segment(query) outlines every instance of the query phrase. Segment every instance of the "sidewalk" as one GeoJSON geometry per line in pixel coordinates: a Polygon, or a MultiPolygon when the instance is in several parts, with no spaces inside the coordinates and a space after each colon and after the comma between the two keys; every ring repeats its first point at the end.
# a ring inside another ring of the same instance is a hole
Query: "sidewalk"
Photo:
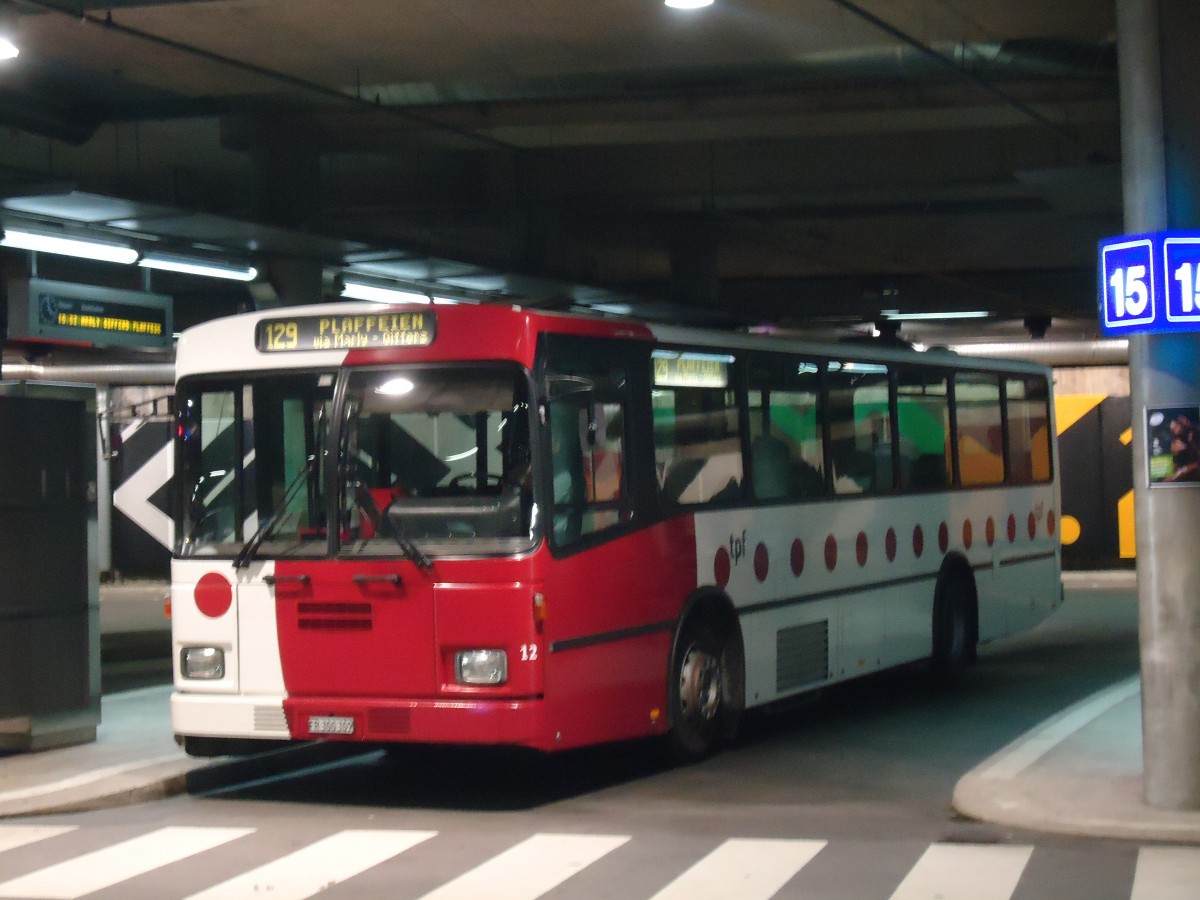
{"type": "MultiPolygon", "coordinates": [[[[1143,770],[1140,679],[1136,676],[1106,688],[1064,710],[1005,747],[960,779],[953,794],[953,808],[965,816],[1007,826],[1056,833],[1126,839],[1200,843],[1200,812],[1169,811],[1148,807],[1143,798],[1142,780],[1143,770]]],[[[1136,579],[1133,571],[1064,573],[1063,580],[1067,593],[1096,594],[1136,594],[1136,579]]]]}
{"type": "Polygon", "coordinates": [[[1142,765],[1140,679],[1135,677],[1105,689],[1063,711],[991,757],[959,781],[952,796],[955,810],[969,817],[1011,827],[1084,836],[1200,843],[1200,812],[1179,812],[1149,808],[1142,798],[1142,765]]]}
{"type": "Polygon", "coordinates": [[[0,755],[0,818],[96,809],[147,801],[187,792],[201,792],[326,762],[347,754],[346,744],[299,744],[250,757],[206,759],[190,758],[175,742],[170,725],[169,699],[172,687],[164,684],[101,697],[101,720],[95,742],[51,750],[0,755]]]}

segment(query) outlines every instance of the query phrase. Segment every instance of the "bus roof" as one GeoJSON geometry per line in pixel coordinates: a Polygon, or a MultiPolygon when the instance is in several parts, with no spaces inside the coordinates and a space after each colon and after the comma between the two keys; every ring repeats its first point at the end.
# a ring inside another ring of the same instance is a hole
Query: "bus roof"
{"type": "Polygon", "coordinates": [[[176,356],[176,380],[197,374],[238,373],[285,369],[315,369],[403,362],[442,362],[468,360],[511,360],[532,367],[537,335],[544,332],[639,340],[670,345],[687,345],[717,349],[790,352],[814,357],[932,365],[997,371],[1046,373],[1046,367],[1028,362],[964,357],[944,349],[919,351],[903,346],[866,342],[812,342],[797,338],[702,329],[572,313],[550,312],[500,304],[388,305],[369,303],[335,303],[270,309],[217,319],[189,328],[180,336],[176,356]]]}

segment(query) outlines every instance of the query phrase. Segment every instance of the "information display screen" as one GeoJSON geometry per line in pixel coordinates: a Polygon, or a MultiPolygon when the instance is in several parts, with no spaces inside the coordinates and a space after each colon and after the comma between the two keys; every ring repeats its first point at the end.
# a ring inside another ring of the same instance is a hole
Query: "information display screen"
{"type": "Polygon", "coordinates": [[[119,347],[163,350],[172,347],[173,304],[171,297],[152,293],[41,279],[16,280],[9,281],[9,335],[11,339],[81,344],[98,347],[119,347]]]}

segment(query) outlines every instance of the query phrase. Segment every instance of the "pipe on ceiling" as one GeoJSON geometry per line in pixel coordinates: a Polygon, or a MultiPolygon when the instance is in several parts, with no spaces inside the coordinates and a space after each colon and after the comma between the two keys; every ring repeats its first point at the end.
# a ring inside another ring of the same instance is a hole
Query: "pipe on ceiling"
{"type": "Polygon", "coordinates": [[[1114,365],[1128,365],[1128,340],[1112,340],[1066,341],[1036,341],[983,343],[954,345],[949,348],[960,355],[997,359],[1016,359],[1030,361],[1054,367],[1114,365]]]}
{"type": "Polygon", "coordinates": [[[4,363],[0,369],[0,376],[5,381],[28,381],[106,385],[158,385],[175,384],[175,367],[173,363],[54,364],[46,365],[30,363],[4,363]]]}

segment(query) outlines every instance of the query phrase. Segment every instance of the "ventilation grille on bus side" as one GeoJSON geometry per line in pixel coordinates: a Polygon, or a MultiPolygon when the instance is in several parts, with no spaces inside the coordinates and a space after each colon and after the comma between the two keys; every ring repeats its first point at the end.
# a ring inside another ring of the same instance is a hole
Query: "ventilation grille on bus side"
{"type": "Polygon", "coordinates": [[[348,630],[370,630],[372,626],[372,607],[370,603],[343,602],[304,602],[297,605],[298,618],[297,622],[299,629],[348,630]]]}
{"type": "Polygon", "coordinates": [[[776,651],[776,690],[780,693],[825,680],[829,670],[828,662],[829,646],[827,620],[783,629],[777,632],[776,651]]]}

